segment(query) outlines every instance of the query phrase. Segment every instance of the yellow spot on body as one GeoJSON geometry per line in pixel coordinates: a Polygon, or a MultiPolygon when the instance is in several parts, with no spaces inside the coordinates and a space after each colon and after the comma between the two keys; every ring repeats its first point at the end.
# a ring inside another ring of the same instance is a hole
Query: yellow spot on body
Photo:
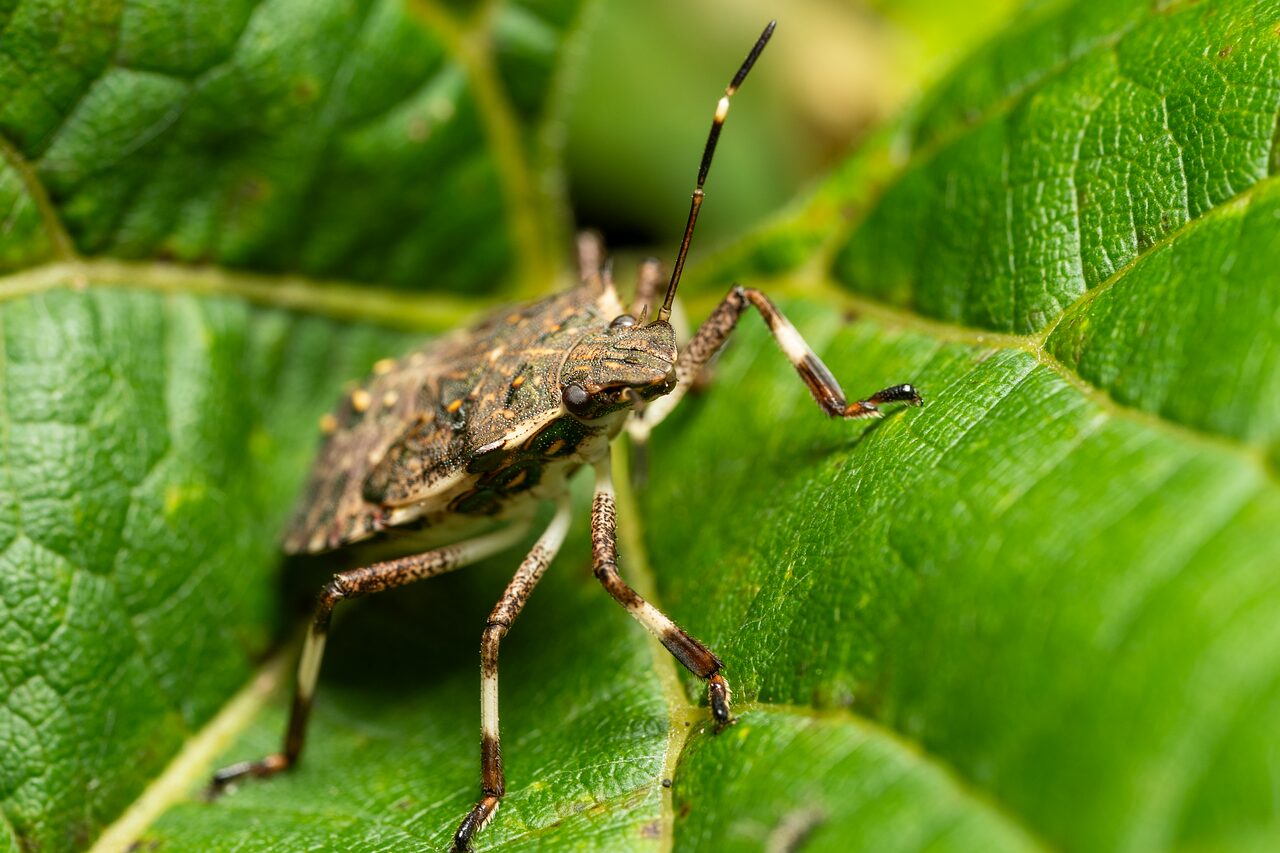
{"type": "Polygon", "coordinates": [[[547,455],[556,455],[565,445],[565,441],[562,439],[556,439],[546,450],[547,455]]]}
{"type": "Polygon", "coordinates": [[[372,402],[371,396],[367,390],[361,388],[353,392],[351,398],[351,403],[356,412],[364,412],[369,408],[372,402]]]}
{"type": "Polygon", "coordinates": [[[450,413],[456,413],[461,407],[463,402],[462,399],[456,399],[447,405],[446,410],[450,413]]]}
{"type": "Polygon", "coordinates": [[[715,121],[719,122],[723,122],[729,109],[730,101],[729,96],[727,95],[721,98],[718,103],[715,115],[715,121]]]}
{"type": "Polygon", "coordinates": [[[499,411],[499,413],[502,417],[508,420],[514,420],[516,417],[516,413],[512,409],[504,408],[499,411]]]}
{"type": "Polygon", "coordinates": [[[506,320],[507,324],[516,325],[520,323],[522,319],[521,315],[517,313],[509,314],[506,320]]]}
{"type": "Polygon", "coordinates": [[[513,389],[517,389],[521,387],[527,379],[522,373],[512,381],[511,386],[513,389]]]}
{"type": "Polygon", "coordinates": [[[338,423],[334,415],[330,413],[325,413],[319,420],[319,427],[322,432],[327,435],[333,434],[337,429],[338,423]]]}
{"type": "Polygon", "coordinates": [[[398,401],[398,393],[395,391],[387,391],[382,398],[382,405],[386,408],[392,408],[398,401]]]}
{"type": "Polygon", "coordinates": [[[390,372],[395,366],[395,360],[387,358],[377,361],[373,366],[373,372],[377,375],[384,375],[390,372]]]}
{"type": "Polygon", "coordinates": [[[527,479],[528,473],[528,469],[526,468],[521,470],[518,474],[507,483],[507,488],[514,488],[520,485],[527,479]]]}

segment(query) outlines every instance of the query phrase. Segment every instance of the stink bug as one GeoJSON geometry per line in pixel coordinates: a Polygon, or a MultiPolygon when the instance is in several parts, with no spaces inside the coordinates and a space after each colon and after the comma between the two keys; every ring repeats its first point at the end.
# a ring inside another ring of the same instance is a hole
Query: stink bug
{"type": "Polygon", "coordinates": [[[852,419],[879,416],[881,403],[922,401],[911,384],[896,385],[849,403],[833,375],[763,293],[736,285],[679,352],[669,317],[704,194],[703,188],[730,101],[775,31],[769,23],[718,101],[697,177],[686,227],[662,304],[650,322],[646,316],[663,274],[655,261],[641,265],[632,312],[626,311],[605,268],[600,242],[590,234],[578,238],[579,284],[569,291],[495,314],[472,328],[435,340],[400,361],[383,361],[322,425],[329,434],[284,544],[288,554],[310,554],[367,543],[389,545],[407,555],[335,574],[320,592],[300,659],[295,697],[281,752],[221,769],[213,778],[214,791],[244,777],[265,777],[289,769],[299,761],[331,616],[337,603],[447,572],[509,548],[521,540],[535,507],[554,501],[557,511],[490,614],[481,641],[482,683],[481,797],[455,831],[454,849],[467,849],[474,834],[495,814],[505,788],[499,743],[498,654],[500,642],[561,545],[569,527],[568,478],[585,464],[594,468],[596,485],[591,514],[593,572],[608,592],[686,667],[707,682],[711,713],[720,726],[730,721],[730,692],[719,657],[640,596],[618,575],[615,543],[615,502],[608,446],[625,427],[642,437],[691,387],[749,307],[757,309],[821,409],[829,416],[852,419]]]}

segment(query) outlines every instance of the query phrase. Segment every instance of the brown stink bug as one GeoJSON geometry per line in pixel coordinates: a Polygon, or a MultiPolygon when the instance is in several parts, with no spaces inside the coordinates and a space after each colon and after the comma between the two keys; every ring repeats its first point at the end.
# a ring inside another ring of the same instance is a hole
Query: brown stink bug
{"type": "Polygon", "coordinates": [[[688,669],[707,681],[711,712],[719,725],[730,721],[730,691],[718,656],[640,596],[618,574],[615,545],[615,500],[610,467],[609,444],[626,426],[643,435],[687,392],[750,306],[754,306],[824,412],[838,418],[876,417],[885,402],[922,402],[911,384],[895,385],[851,404],[826,366],[763,293],[736,285],[679,352],[669,317],[704,193],[703,188],[730,101],[774,31],[769,23],[719,100],[701,161],[686,227],[662,305],[651,322],[645,320],[662,275],[656,262],[641,266],[633,312],[625,310],[604,266],[599,240],[587,234],[578,240],[580,284],[568,291],[495,314],[472,328],[435,340],[400,361],[383,361],[323,424],[329,435],[284,545],[289,554],[317,553],[368,542],[388,544],[409,555],[338,573],[321,590],[300,660],[295,697],[281,752],[221,769],[212,780],[215,791],[242,777],[266,777],[294,766],[300,757],[332,611],[337,603],[447,572],[511,547],[521,539],[536,506],[554,501],[557,511],[489,616],[481,642],[482,690],[481,797],[456,830],[454,849],[467,849],[474,834],[495,814],[504,791],[498,716],[498,652],[500,642],[561,545],[569,525],[568,478],[583,465],[594,467],[596,484],[591,516],[593,571],[604,587],[688,669]]]}

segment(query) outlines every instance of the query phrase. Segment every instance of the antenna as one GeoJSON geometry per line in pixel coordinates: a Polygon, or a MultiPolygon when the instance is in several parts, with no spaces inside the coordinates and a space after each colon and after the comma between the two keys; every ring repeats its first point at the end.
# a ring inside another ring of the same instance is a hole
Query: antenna
{"type": "Polygon", "coordinates": [[[653,322],[666,322],[670,317],[673,301],[689,249],[699,210],[705,195],[703,189],[723,124],[728,112],[731,98],[743,82],[772,35],[776,26],[776,20],[769,22],[752,48],[718,102],[703,154],[684,234],[663,304],[653,322]]]}

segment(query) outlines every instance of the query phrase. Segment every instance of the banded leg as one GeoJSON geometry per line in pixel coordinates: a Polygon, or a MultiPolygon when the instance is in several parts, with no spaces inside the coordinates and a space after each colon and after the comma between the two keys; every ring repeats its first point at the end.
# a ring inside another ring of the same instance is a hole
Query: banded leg
{"type": "Polygon", "coordinates": [[[267,777],[288,769],[298,762],[304,743],[306,729],[333,610],[338,602],[379,592],[445,573],[478,561],[517,544],[528,525],[516,524],[487,535],[435,550],[335,574],[318,596],[311,627],[307,634],[299,663],[294,698],[282,750],[256,761],[240,762],[216,771],[209,790],[215,795],[231,783],[245,777],[267,777]]]}
{"type": "Polygon", "coordinates": [[[488,618],[481,645],[481,673],[482,677],[481,704],[482,735],[481,742],[481,798],[461,823],[454,837],[454,850],[461,851],[468,850],[471,839],[493,816],[505,791],[505,782],[500,749],[498,695],[498,656],[500,642],[522,609],[529,595],[561,547],[568,529],[570,520],[570,508],[567,496],[559,500],[555,515],[545,531],[527,555],[488,618]]]}
{"type": "Polygon", "coordinates": [[[592,512],[592,548],[594,573],[609,593],[639,622],[656,637],[680,663],[693,673],[708,682],[708,695],[713,717],[719,725],[729,723],[731,693],[728,683],[721,673],[722,661],[704,645],[682,629],[672,620],[634,591],[619,575],[616,560],[616,508],[610,461],[607,457],[595,465],[596,483],[592,512]]]}
{"type": "Polygon", "coordinates": [[[748,307],[755,307],[766,322],[773,337],[808,388],[815,401],[829,416],[852,419],[882,416],[880,404],[902,402],[917,406],[923,403],[913,384],[900,384],[885,388],[866,398],[849,403],[837,380],[787,319],[760,290],[734,285],[726,297],[705,321],[680,353],[677,367],[677,386],[670,394],[655,401],[646,410],[646,426],[651,429],[667,414],[698,379],[707,364],[723,345],[748,307]]]}

